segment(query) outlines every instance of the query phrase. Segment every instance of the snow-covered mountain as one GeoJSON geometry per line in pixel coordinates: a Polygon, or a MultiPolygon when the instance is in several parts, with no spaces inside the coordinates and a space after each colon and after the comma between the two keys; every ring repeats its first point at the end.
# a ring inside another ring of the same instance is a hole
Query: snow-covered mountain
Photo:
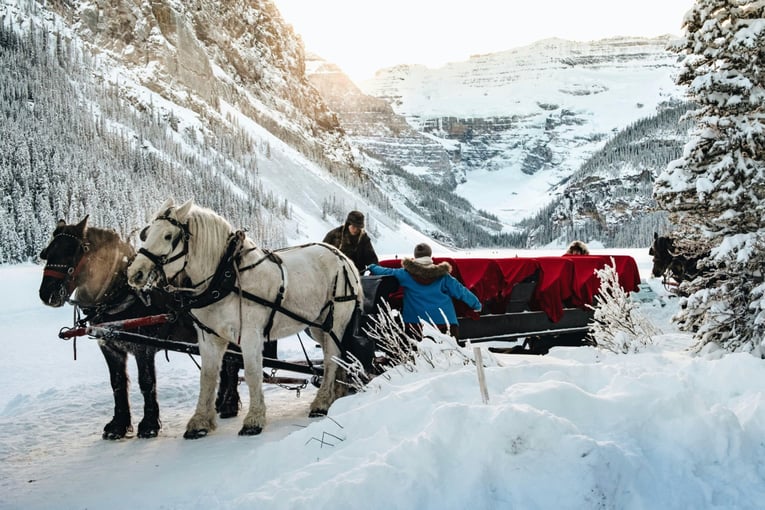
{"type": "MultiPolygon", "coordinates": [[[[503,52],[477,56],[436,69],[409,65],[380,70],[374,78],[355,86],[337,68],[328,63],[309,59],[306,72],[337,115],[353,143],[415,175],[456,186],[455,193],[471,202],[478,209],[493,214],[506,228],[528,218],[567,192],[567,184],[578,169],[603,148],[615,135],[642,119],[651,118],[677,105],[684,93],[673,81],[678,68],[678,56],[667,50],[670,36],[655,38],[617,38],[585,43],[551,39],[503,52]]],[[[620,183],[619,171],[611,167],[608,172],[611,185],[620,183]]],[[[654,176],[667,162],[653,161],[657,168],[638,169],[654,176]]],[[[650,201],[650,186],[642,186],[640,203],[650,201]]],[[[625,181],[630,181],[635,168],[625,168],[625,181]]]]}
{"type": "Polygon", "coordinates": [[[306,79],[303,42],[280,17],[271,0],[195,2],[113,0],[40,3],[29,0],[6,0],[1,4],[3,63],[0,73],[4,90],[24,91],[7,95],[2,124],[3,153],[10,155],[0,162],[0,172],[8,198],[0,208],[0,262],[35,259],[58,218],[77,220],[89,213],[93,225],[113,227],[125,236],[142,224],[169,195],[181,200],[191,198],[218,211],[269,247],[315,240],[306,233],[336,226],[354,207],[368,213],[370,231],[388,252],[405,248],[424,237],[412,229],[413,239],[401,239],[398,212],[369,178],[330,108],[306,79]]]}
{"type": "MultiPolygon", "coordinates": [[[[390,135],[393,127],[367,123],[367,131],[355,138],[358,143],[397,161],[410,160],[402,167],[416,173],[439,174],[448,180],[455,174],[459,183],[457,193],[470,201],[477,207],[494,214],[505,223],[512,224],[538,210],[563,190],[555,186],[569,177],[614,135],[639,120],[654,115],[683,96],[683,92],[674,82],[678,56],[666,49],[670,36],[651,39],[635,38],[616,38],[585,43],[551,39],[508,51],[471,57],[468,61],[451,63],[437,69],[409,65],[380,70],[373,79],[360,83],[360,89],[367,95],[385,100],[396,114],[403,116],[412,129],[428,140],[418,146],[421,152],[418,158],[408,158],[413,144],[402,144],[401,157],[396,158],[398,140],[390,135]],[[429,161],[443,161],[443,152],[450,163],[449,169],[429,161]]],[[[343,124],[356,121],[347,110],[338,110],[336,101],[327,100],[339,113],[343,124]]],[[[369,117],[364,100],[356,110],[356,116],[369,117]]]]}
{"type": "Polygon", "coordinates": [[[0,208],[0,262],[34,259],[59,216],[74,221],[89,213],[93,224],[115,227],[125,236],[135,229],[168,195],[180,200],[191,197],[217,210],[268,246],[309,241],[307,225],[330,229],[353,207],[368,213],[370,232],[382,253],[408,252],[412,243],[425,237],[458,247],[529,245],[530,229],[516,224],[562,193],[573,172],[615,134],[637,120],[654,114],[679,94],[672,80],[675,57],[664,50],[665,40],[618,39],[582,44],[555,40],[451,64],[436,70],[410,66],[384,70],[359,88],[331,64],[305,55],[300,37],[282,20],[271,0],[200,0],[193,2],[117,0],[39,3],[32,0],[3,0],[2,7],[4,60],[0,77],[8,90],[25,91],[10,98],[2,124],[3,153],[15,155],[0,162],[9,197],[0,208]]]}

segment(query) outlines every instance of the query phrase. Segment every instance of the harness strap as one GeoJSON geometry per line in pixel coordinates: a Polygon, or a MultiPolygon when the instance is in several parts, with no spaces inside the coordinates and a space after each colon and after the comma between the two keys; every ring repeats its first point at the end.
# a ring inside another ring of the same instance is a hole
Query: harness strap
{"type": "Polygon", "coordinates": [[[211,328],[202,322],[195,316],[190,312],[187,314],[191,319],[201,330],[205,332],[222,338],[220,335],[211,328]]]}
{"type": "MultiPolygon", "coordinates": [[[[160,256],[153,253],[142,247],[137,252],[143,255],[151,261],[162,275],[165,280],[172,280],[185,269],[188,259],[184,260],[183,266],[172,278],[168,278],[164,271],[164,266],[169,264],[187,255],[189,251],[188,241],[191,235],[188,224],[181,223],[176,219],[166,215],[156,217],[154,221],[165,220],[180,229],[180,235],[172,240],[170,253],[160,256]],[[169,256],[177,247],[181,240],[183,244],[182,250],[174,256],[169,256]]],[[[140,234],[142,242],[144,240],[147,227],[140,234]]]]}
{"type": "MultiPolygon", "coordinates": [[[[273,326],[273,322],[278,308],[281,308],[281,304],[283,300],[285,289],[284,285],[285,279],[284,271],[281,258],[272,252],[266,252],[266,256],[261,259],[258,263],[267,258],[277,264],[277,266],[280,270],[281,282],[277,295],[274,302],[266,325],[264,328],[264,335],[268,342],[270,339],[270,332],[273,326]]],[[[242,295],[242,291],[240,287],[240,296],[242,295]]]]}
{"type": "Polygon", "coordinates": [[[263,306],[272,308],[273,310],[272,314],[278,312],[284,314],[292,319],[307,325],[307,326],[318,327],[324,329],[324,325],[315,321],[309,320],[274,302],[270,301],[242,289],[241,293],[244,298],[263,306]]]}
{"type": "MultiPolygon", "coordinates": [[[[244,231],[236,231],[231,237],[226,250],[207,288],[200,294],[192,296],[181,294],[179,301],[181,310],[188,312],[192,319],[203,331],[220,336],[211,328],[203,323],[189,311],[195,308],[203,308],[221,300],[232,292],[236,292],[240,297],[271,309],[264,331],[265,338],[269,341],[276,314],[280,313],[296,321],[311,327],[316,327],[329,334],[342,351],[341,342],[332,330],[334,319],[334,303],[356,300],[357,296],[351,283],[347,266],[342,266],[345,280],[344,293],[351,292],[342,296],[336,296],[339,275],[336,275],[333,285],[333,299],[327,302],[322,309],[319,316],[329,309],[325,319],[320,323],[314,320],[310,320],[282,306],[285,293],[285,278],[282,260],[275,251],[264,250],[264,256],[248,266],[236,267],[241,258],[241,247],[244,237],[244,231]],[[273,262],[280,268],[282,282],[274,300],[270,301],[245,290],[238,283],[238,274],[254,268],[267,260],[273,262]]],[[[317,245],[326,247],[336,255],[340,253],[335,247],[320,243],[309,243],[296,247],[286,248],[280,251],[317,245]]]]}
{"type": "MultiPolygon", "coordinates": [[[[264,335],[269,342],[270,340],[270,332],[272,328],[274,319],[278,308],[281,308],[281,304],[283,300],[284,294],[284,285],[280,285],[280,287],[275,300],[271,308],[271,312],[268,319],[267,323],[264,329],[264,335]]],[[[240,291],[240,293],[244,291],[240,291]]]]}

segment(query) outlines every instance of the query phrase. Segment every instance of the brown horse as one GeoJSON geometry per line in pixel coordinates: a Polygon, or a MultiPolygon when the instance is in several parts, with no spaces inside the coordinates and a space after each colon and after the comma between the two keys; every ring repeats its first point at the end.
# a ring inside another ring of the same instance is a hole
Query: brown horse
{"type": "MultiPolygon", "coordinates": [[[[39,293],[40,299],[48,306],[61,307],[68,301],[79,307],[85,315],[80,324],[92,324],[154,315],[168,311],[162,304],[164,294],[157,292],[145,297],[140,295],[127,284],[126,268],[136,255],[133,247],[121,239],[116,232],[87,226],[87,216],[79,223],[71,226],[61,219],[55,228],[51,242],[40,254],[40,259],[47,260],[39,293]],[[76,290],[75,299],[70,298],[76,290]]],[[[112,420],[105,425],[102,437],[106,439],[121,439],[132,431],[131,414],[128,396],[129,379],[127,369],[128,352],[134,355],[138,370],[139,384],[144,400],[144,415],[138,426],[138,437],[145,438],[156,437],[161,427],[156,390],[156,376],[154,359],[158,348],[127,341],[99,339],[98,343],[108,365],[114,400],[114,414],[112,420]]],[[[236,416],[239,408],[239,398],[237,388],[239,363],[227,361],[221,372],[221,383],[218,396],[218,410],[222,417],[236,416]]],[[[174,322],[130,330],[138,335],[196,343],[196,331],[189,319],[180,316],[174,322]]]]}
{"type": "Polygon", "coordinates": [[[665,280],[670,277],[674,279],[677,284],[693,279],[701,272],[697,266],[698,261],[705,255],[696,255],[692,256],[681,253],[675,246],[675,239],[665,236],[659,236],[658,233],[654,233],[654,240],[649,250],[649,254],[653,257],[653,263],[652,272],[653,276],[658,277],[664,276],[665,280]]]}

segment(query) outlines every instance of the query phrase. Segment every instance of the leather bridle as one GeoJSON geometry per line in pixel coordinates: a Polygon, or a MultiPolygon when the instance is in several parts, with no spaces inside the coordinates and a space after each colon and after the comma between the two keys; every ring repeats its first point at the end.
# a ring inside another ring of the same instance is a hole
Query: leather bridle
{"type": "Polygon", "coordinates": [[[86,256],[90,248],[88,243],[79,237],[65,232],[55,234],[52,241],[43,251],[40,255],[42,259],[46,260],[46,264],[43,271],[43,276],[53,278],[58,280],[62,280],[62,286],[66,287],[68,293],[67,296],[71,295],[75,290],[77,277],[86,263],[86,256]],[[78,245],[77,249],[72,256],[70,263],[66,264],[55,264],[47,261],[48,257],[49,252],[58,239],[65,237],[77,240],[78,245]]]}
{"type": "MultiPolygon", "coordinates": [[[[163,220],[168,222],[179,229],[179,233],[172,239],[170,251],[166,254],[162,255],[158,255],[142,247],[138,250],[138,254],[142,254],[154,264],[156,269],[162,273],[164,280],[171,281],[186,268],[188,261],[188,242],[191,234],[187,223],[181,223],[176,219],[165,215],[157,217],[153,222],[163,220]],[[172,278],[167,278],[163,267],[170,264],[184,257],[183,266],[175,274],[172,278]],[[181,241],[183,244],[182,248],[177,254],[173,255],[181,241]]],[[[146,239],[148,230],[151,224],[142,230],[139,236],[143,243],[146,239]]]]}

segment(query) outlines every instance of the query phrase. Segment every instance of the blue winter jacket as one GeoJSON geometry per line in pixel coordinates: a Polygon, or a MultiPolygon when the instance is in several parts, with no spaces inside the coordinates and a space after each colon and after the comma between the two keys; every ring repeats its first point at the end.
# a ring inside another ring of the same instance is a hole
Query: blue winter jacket
{"type": "Polygon", "coordinates": [[[450,274],[452,268],[448,262],[434,264],[428,258],[424,264],[417,260],[404,258],[402,262],[402,268],[396,269],[383,267],[376,264],[368,266],[369,271],[375,275],[394,275],[404,289],[402,316],[405,323],[420,323],[419,319],[439,325],[445,324],[442,309],[449,324],[458,324],[457,318],[452,298],[460,300],[476,311],[481,311],[481,304],[477,297],[450,274]]]}

